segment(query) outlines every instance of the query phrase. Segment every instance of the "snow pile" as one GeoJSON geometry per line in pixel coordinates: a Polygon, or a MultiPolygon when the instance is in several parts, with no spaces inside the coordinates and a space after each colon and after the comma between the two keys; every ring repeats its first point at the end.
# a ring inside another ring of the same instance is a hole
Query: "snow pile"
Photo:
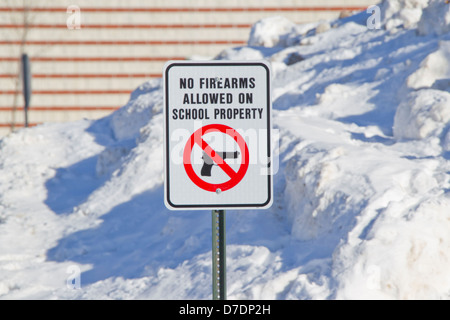
{"type": "MultiPolygon", "coordinates": [[[[279,134],[275,142],[279,168],[274,178],[274,205],[266,211],[230,210],[227,215],[228,298],[238,299],[448,299],[450,290],[450,209],[450,126],[449,59],[448,4],[442,1],[388,0],[380,4],[384,26],[376,31],[367,28],[368,12],[333,21],[298,26],[280,16],[261,20],[252,29],[248,46],[226,49],[216,59],[246,60],[265,59],[271,63],[273,71],[273,123],[279,134]]],[[[40,126],[22,130],[0,140],[0,298],[8,299],[211,299],[211,220],[209,212],[169,212],[163,205],[163,100],[161,79],[145,83],[133,92],[127,105],[105,119],[40,126]]]]}
{"type": "Polygon", "coordinates": [[[411,88],[415,89],[428,88],[435,88],[441,90],[448,90],[448,86],[450,83],[450,62],[447,60],[450,55],[450,41],[442,41],[438,44],[438,48],[427,56],[421,63],[418,69],[407,78],[407,85],[411,88]]]}
{"type": "Polygon", "coordinates": [[[271,47],[280,45],[281,46],[285,46],[289,45],[289,37],[294,33],[297,26],[292,22],[286,18],[281,16],[275,16],[260,21],[252,26],[250,33],[248,43],[249,46],[256,46],[271,47]]]}

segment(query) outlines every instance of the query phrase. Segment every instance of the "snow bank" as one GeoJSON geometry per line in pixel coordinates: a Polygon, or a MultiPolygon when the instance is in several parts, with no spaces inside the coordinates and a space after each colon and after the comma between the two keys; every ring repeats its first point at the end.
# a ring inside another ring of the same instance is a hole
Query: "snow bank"
{"type": "Polygon", "coordinates": [[[159,78],[145,83],[132,92],[129,102],[112,115],[111,122],[111,126],[115,138],[119,140],[135,138],[139,136],[139,130],[149,122],[153,115],[157,114],[162,112],[163,105],[162,98],[162,82],[159,78]]]}
{"type": "MultiPolygon", "coordinates": [[[[450,105],[450,59],[450,42],[447,40],[440,40],[437,44],[437,48],[427,55],[420,63],[417,69],[409,75],[406,81],[406,85],[410,90],[402,100],[396,112],[393,129],[395,137],[399,139],[423,139],[435,137],[442,145],[446,150],[446,134],[449,128],[450,114],[450,110],[448,106],[450,105]]],[[[450,6],[442,1],[430,1],[430,5],[424,9],[417,27],[418,33],[422,35],[434,34],[439,35],[448,32],[450,12],[450,6]]]]}
{"type": "Polygon", "coordinates": [[[421,18],[418,24],[418,30],[419,34],[423,35],[432,34],[442,35],[450,31],[450,7],[447,1],[431,0],[430,5],[423,10],[421,18]]]}
{"type": "Polygon", "coordinates": [[[345,162],[347,150],[341,146],[329,149],[325,148],[321,150],[315,147],[306,147],[288,162],[285,170],[286,182],[286,190],[285,199],[288,206],[287,210],[292,228],[292,236],[299,240],[308,240],[322,238],[332,235],[338,237],[341,232],[345,233],[354,222],[355,217],[365,205],[366,200],[372,192],[365,178],[351,171],[346,171],[340,163],[345,162]]]}
{"type": "Polygon", "coordinates": [[[407,82],[408,87],[415,89],[428,88],[432,87],[437,89],[450,91],[449,87],[450,83],[450,62],[448,58],[450,55],[450,41],[440,41],[437,49],[431,53],[420,63],[420,67],[408,77],[407,82]]]}
{"type": "Polygon", "coordinates": [[[450,28],[450,9],[446,1],[438,0],[385,0],[380,4],[382,23],[387,30],[392,31],[396,30],[398,28],[417,28],[417,32],[422,35],[433,34],[441,35],[449,32],[450,28]]]}
{"type": "Polygon", "coordinates": [[[423,9],[428,6],[429,0],[386,0],[381,3],[381,16],[386,29],[391,30],[397,27],[401,26],[405,28],[410,28],[416,26],[421,18],[423,9]]]}
{"type": "Polygon", "coordinates": [[[435,137],[440,138],[450,127],[450,93],[443,91],[430,89],[426,90],[424,89],[416,92],[412,92],[399,106],[396,113],[394,121],[394,136],[398,139],[423,139],[431,137],[435,137]]]}
{"type": "Polygon", "coordinates": [[[368,239],[352,246],[348,244],[342,247],[334,271],[342,286],[339,290],[336,298],[341,299],[355,298],[358,292],[363,292],[368,299],[441,299],[446,296],[445,292],[450,284],[450,280],[445,270],[449,268],[449,256],[450,240],[448,236],[450,200],[446,197],[428,198],[418,205],[402,209],[400,203],[390,205],[393,208],[384,214],[375,222],[368,239]]]}
{"type": "Polygon", "coordinates": [[[332,25],[327,21],[322,21],[298,25],[283,16],[274,16],[260,20],[253,25],[250,31],[249,38],[247,42],[248,46],[253,47],[287,47],[299,44],[304,39],[307,34],[316,34],[324,32],[330,29],[332,25]]]}
{"type": "Polygon", "coordinates": [[[290,40],[296,29],[296,25],[289,20],[284,17],[280,16],[276,16],[261,20],[254,24],[251,29],[248,42],[248,46],[261,46],[266,47],[283,46],[287,46],[290,44],[290,40]]]}

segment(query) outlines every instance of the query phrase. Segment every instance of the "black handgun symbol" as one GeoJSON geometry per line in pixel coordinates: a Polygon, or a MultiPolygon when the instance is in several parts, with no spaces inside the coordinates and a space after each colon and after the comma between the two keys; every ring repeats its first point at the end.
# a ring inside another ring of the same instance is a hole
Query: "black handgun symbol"
{"type": "MultiPolygon", "coordinates": [[[[211,169],[213,165],[217,165],[209,155],[205,152],[203,152],[203,154],[202,158],[204,162],[204,163],[201,169],[201,176],[211,176],[211,169]]],[[[228,158],[232,158],[234,159],[238,158],[239,154],[240,154],[238,150],[233,152],[214,152],[224,160],[228,158]]]]}

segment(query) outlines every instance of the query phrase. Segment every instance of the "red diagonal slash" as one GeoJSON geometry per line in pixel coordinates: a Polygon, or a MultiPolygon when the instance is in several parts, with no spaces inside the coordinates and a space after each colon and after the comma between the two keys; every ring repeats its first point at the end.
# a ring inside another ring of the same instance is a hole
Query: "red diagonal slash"
{"type": "Polygon", "coordinates": [[[236,172],[219,156],[217,152],[210,147],[201,137],[196,137],[195,141],[212,160],[232,179],[236,176],[236,172]]]}

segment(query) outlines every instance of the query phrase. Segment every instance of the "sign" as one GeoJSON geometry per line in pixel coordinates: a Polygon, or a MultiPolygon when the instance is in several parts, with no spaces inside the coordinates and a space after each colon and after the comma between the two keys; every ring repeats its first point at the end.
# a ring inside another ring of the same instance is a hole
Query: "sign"
{"type": "Polygon", "coordinates": [[[235,208],[248,209],[269,207],[272,202],[271,143],[271,116],[270,67],[264,62],[206,61],[171,61],[164,66],[164,80],[165,158],[165,204],[170,209],[218,209],[235,208]]]}
{"type": "Polygon", "coordinates": [[[245,141],[236,130],[224,125],[218,124],[212,124],[201,128],[192,135],[185,146],[183,158],[184,166],[187,174],[193,183],[202,189],[207,191],[219,193],[231,189],[239,183],[245,175],[249,165],[248,161],[249,155],[248,148],[245,141]],[[204,163],[200,172],[200,176],[211,176],[212,166],[215,164],[227,174],[230,179],[222,183],[213,183],[202,180],[194,170],[191,161],[191,156],[194,144],[197,144],[203,151],[203,157],[204,163]],[[237,143],[240,151],[228,152],[222,152],[213,150],[202,138],[203,134],[209,132],[219,132],[230,135],[237,143]],[[236,173],[225,161],[226,158],[238,158],[242,154],[239,169],[236,173]]]}

